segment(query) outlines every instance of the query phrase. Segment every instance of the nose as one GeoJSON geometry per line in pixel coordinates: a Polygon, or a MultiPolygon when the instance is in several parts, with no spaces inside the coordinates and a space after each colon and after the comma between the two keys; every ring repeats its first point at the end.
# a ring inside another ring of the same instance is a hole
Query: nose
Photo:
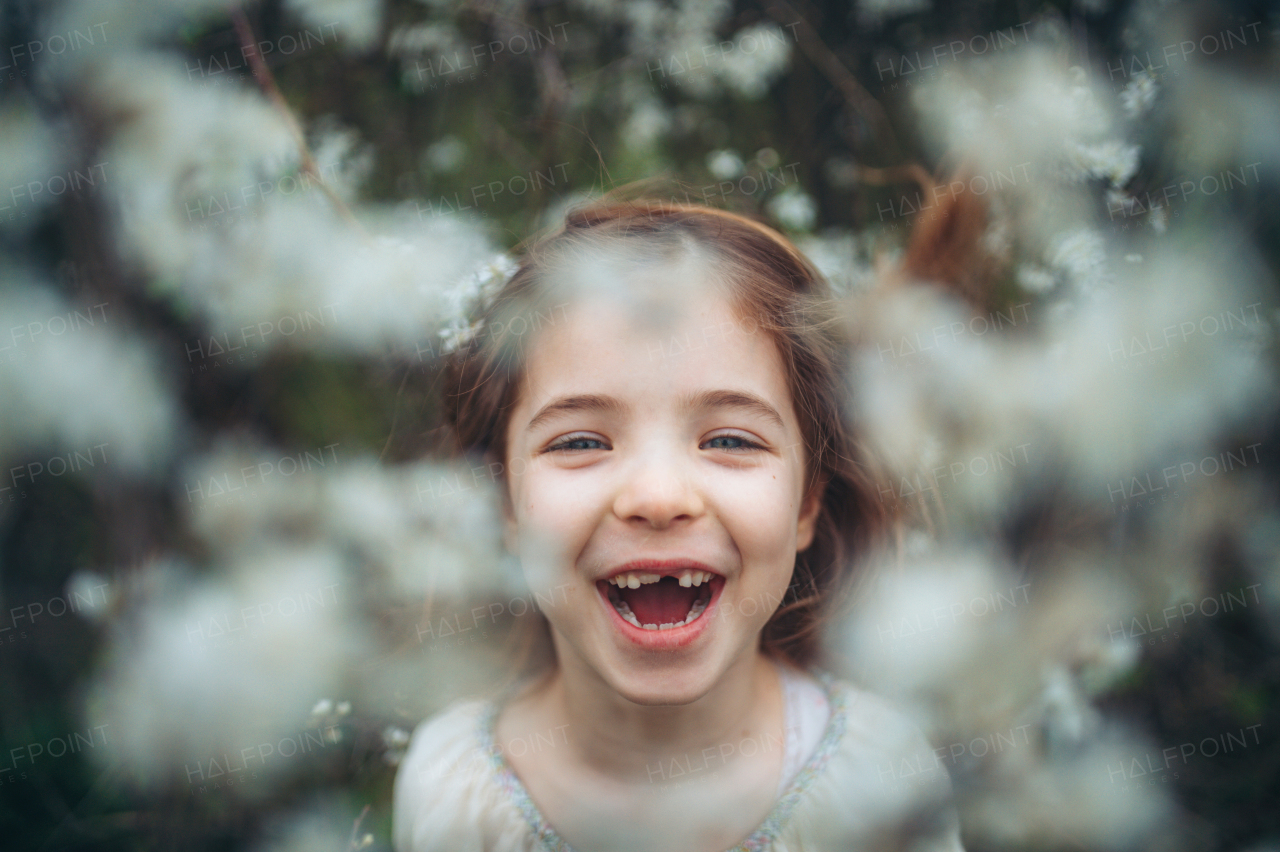
{"type": "Polygon", "coordinates": [[[657,529],[663,529],[684,521],[693,521],[705,512],[703,495],[693,477],[691,466],[678,451],[653,448],[633,458],[616,493],[613,506],[614,514],[629,525],[641,525],[657,529]]]}

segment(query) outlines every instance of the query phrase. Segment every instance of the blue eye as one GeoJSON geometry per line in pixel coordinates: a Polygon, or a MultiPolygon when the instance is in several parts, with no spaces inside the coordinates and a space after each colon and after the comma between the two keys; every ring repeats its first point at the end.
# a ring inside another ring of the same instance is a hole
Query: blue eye
{"type": "Polygon", "coordinates": [[[711,438],[704,445],[711,449],[715,449],[733,451],[738,451],[750,449],[758,449],[759,445],[752,442],[742,437],[734,435],[719,435],[711,438]]]}
{"type": "Polygon", "coordinates": [[[597,449],[607,449],[607,445],[598,439],[584,436],[569,436],[545,448],[547,452],[556,451],[585,451],[597,449]]]}

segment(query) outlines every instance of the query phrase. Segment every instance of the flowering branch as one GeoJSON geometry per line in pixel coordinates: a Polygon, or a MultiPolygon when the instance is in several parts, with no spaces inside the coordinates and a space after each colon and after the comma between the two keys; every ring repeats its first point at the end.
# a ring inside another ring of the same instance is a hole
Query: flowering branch
{"type": "Polygon", "coordinates": [[[360,226],[344,201],[322,178],[301,128],[258,49],[258,44],[244,11],[238,7],[231,10],[231,17],[241,43],[243,53],[247,58],[256,80],[262,90],[284,119],[297,142],[301,161],[300,168],[303,173],[316,182],[340,214],[353,225],[360,226]]]}

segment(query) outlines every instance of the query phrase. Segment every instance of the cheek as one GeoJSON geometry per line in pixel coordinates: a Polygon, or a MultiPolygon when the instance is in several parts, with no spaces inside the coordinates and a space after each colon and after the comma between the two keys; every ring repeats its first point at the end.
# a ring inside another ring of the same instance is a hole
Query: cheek
{"type": "Polygon", "coordinates": [[[573,483],[551,471],[532,471],[511,491],[520,553],[526,565],[541,565],[540,573],[570,569],[589,538],[600,517],[600,500],[579,483],[573,483]]]}
{"type": "Polygon", "coordinates": [[[786,566],[789,571],[795,552],[796,529],[799,507],[795,490],[786,482],[771,477],[752,483],[742,483],[735,487],[723,489],[720,517],[737,544],[744,562],[770,566],[786,566]]]}
{"type": "Polygon", "coordinates": [[[574,479],[564,476],[564,471],[535,469],[523,477],[518,487],[512,490],[513,502],[519,523],[547,530],[561,530],[568,531],[581,524],[599,511],[600,499],[581,478],[574,479]]]}

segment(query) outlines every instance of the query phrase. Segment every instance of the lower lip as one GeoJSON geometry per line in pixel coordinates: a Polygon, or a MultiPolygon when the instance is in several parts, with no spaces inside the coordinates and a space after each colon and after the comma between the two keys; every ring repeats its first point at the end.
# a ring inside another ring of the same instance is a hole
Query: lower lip
{"type": "Polygon", "coordinates": [[[695,641],[709,626],[710,616],[713,612],[723,591],[725,579],[717,576],[708,581],[711,588],[711,596],[706,607],[695,620],[685,625],[664,630],[649,630],[635,626],[624,619],[609,600],[607,593],[607,585],[603,580],[597,583],[599,595],[614,624],[626,638],[636,645],[647,650],[672,650],[686,647],[695,641]]]}

